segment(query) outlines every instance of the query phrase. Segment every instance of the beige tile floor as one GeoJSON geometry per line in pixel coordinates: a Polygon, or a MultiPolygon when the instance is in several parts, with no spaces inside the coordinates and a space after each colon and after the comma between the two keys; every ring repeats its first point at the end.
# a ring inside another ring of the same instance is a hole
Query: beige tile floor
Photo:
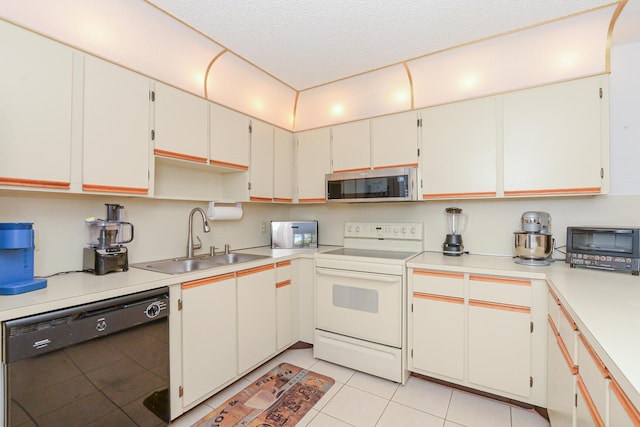
{"type": "Polygon", "coordinates": [[[312,349],[298,349],[286,351],[174,421],[170,427],[189,427],[219,405],[281,362],[287,362],[331,377],[337,382],[295,427],[403,427],[407,426],[436,427],[549,427],[548,421],[532,411],[437,384],[411,376],[404,386],[386,380],[313,358],[312,349]]]}

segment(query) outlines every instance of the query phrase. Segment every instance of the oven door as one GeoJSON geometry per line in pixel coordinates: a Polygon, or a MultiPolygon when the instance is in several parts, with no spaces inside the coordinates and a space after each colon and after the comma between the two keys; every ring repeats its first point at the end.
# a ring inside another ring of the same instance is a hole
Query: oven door
{"type": "Polygon", "coordinates": [[[402,276],[370,273],[323,268],[317,267],[316,272],[316,328],[351,337],[400,348],[402,344],[402,317],[403,283],[402,276]]]}

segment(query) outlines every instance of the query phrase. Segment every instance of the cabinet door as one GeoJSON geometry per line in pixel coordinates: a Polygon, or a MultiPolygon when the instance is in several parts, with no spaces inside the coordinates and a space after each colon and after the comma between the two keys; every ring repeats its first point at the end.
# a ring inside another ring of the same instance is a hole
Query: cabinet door
{"type": "Polygon", "coordinates": [[[531,349],[530,312],[528,307],[518,307],[478,301],[469,301],[469,382],[529,398],[531,387],[531,349]]]}
{"type": "Polygon", "coordinates": [[[250,200],[255,201],[272,201],[273,197],[274,157],[274,127],[258,120],[251,120],[251,144],[250,156],[251,160],[250,165],[250,200]]]}
{"type": "Polygon", "coordinates": [[[597,418],[603,420],[606,414],[607,407],[608,387],[607,379],[609,375],[608,371],[601,360],[597,355],[582,333],[580,332],[578,342],[578,366],[581,379],[589,393],[592,402],[594,406],[593,410],[597,413],[597,418]]]}
{"type": "Polygon", "coordinates": [[[412,295],[412,310],[409,327],[409,346],[411,350],[410,369],[427,374],[433,374],[463,380],[465,355],[464,346],[465,338],[464,275],[457,273],[449,273],[421,270],[414,270],[410,276],[412,295]]]}
{"type": "Polygon", "coordinates": [[[0,158],[0,185],[23,186],[62,189],[70,189],[71,153],[72,82],[73,55],[71,49],[0,20],[0,127],[0,140],[2,144],[2,154],[0,158]]]}
{"type": "Polygon", "coordinates": [[[293,197],[294,180],[293,175],[294,168],[293,141],[293,134],[280,128],[274,128],[274,154],[273,199],[277,202],[293,202],[293,197]]]}
{"type": "Polygon", "coordinates": [[[296,275],[293,277],[297,287],[299,297],[296,301],[298,314],[298,328],[299,340],[313,345],[314,341],[315,298],[314,287],[314,263],[313,259],[300,258],[295,261],[296,265],[296,275]]]}
{"type": "Polygon", "coordinates": [[[284,261],[276,264],[276,291],[277,323],[277,335],[276,349],[281,350],[293,343],[293,298],[294,296],[291,269],[291,261],[284,261]]]}
{"type": "Polygon", "coordinates": [[[392,115],[374,119],[371,122],[371,141],[372,165],[374,169],[378,168],[395,167],[418,166],[418,116],[416,111],[410,111],[410,112],[392,115]]]}
{"type": "Polygon", "coordinates": [[[606,425],[609,427],[630,427],[640,425],[640,411],[635,407],[621,387],[614,378],[609,382],[610,394],[609,418],[606,425]]]}
{"type": "Polygon", "coordinates": [[[155,111],[155,122],[154,127],[155,133],[155,155],[192,161],[206,164],[208,155],[208,140],[209,102],[195,96],[158,82],[155,85],[154,107],[155,111]]]}
{"type": "Polygon", "coordinates": [[[369,170],[371,167],[371,155],[370,121],[366,120],[335,126],[331,128],[331,160],[333,172],[340,172],[362,170],[369,170]]]}
{"type": "Polygon", "coordinates": [[[573,422],[575,414],[575,395],[576,391],[575,376],[577,369],[573,364],[569,356],[565,345],[561,338],[558,334],[557,327],[549,316],[548,340],[547,381],[547,407],[549,416],[551,423],[554,427],[573,427],[573,422]]]}
{"type": "Polygon", "coordinates": [[[101,60],[87,56],[85,60],[84,115],[83,170],[83,190],[92,191],[147,194],[149,186],[149,142],[150,138],[149,113],[149,82],[145,77],[101,60]]]}
{"type": "Polygon", "coordinates": [[[596,77],[507,94],[503,97],[504,119],[504,195],[555,194],[585,194],[601,192],[601,144],[602,108],[603,100],[600,95],[604,77],[596,77]]]}
{"type": "Polygon", "coordinates": [[[311,202],[324,202],[326,197],[325,180],[325,174],[330,173],[330,132],[328,127],[320,129],[302,132],[296,135],[297,141],[297,166],[298,200],[300,203],[311,202]]]}
{"type": "Polygon", "coordinates": [[[588,389],[584,383],[580,374],[576,374],[577,391],[576,404],[576,426],[583,427],[604,427],[604,423],[602,418],[595,406],[588,389]]]}
{"type": "Polygon", "coordinates": [[[439,198],[488,197],[496,197],[496,147],[498,126],[496,118],[496,98],[492,97],[458,103],[422,110],[422,155],[423,199],[439,198]]]}
{"type": "Polygon", "coordinates": [[[255,366],[273,354],[276,349],[276,307],[275,270],[273,264],[237,272],[238,322],[238,373],[242,373],[255,366]]]}
{"type": "Polygon", "coordinates": [[[250,136],[249,131],[250,121],[248,117],[237,112],[212,103],[210,106],[211,121],[210,140],[210,164],[218,166],[238,170],[249,170],[249,152],[250,136]]]}
{"type": "Polygon", "coordinates": [[[182,284],[183,309],[182,314],[182,325],[183,401],[185,407],[197,401],[237,375],[237,359],[236,342],[237,338],[236,321],[236,281],[234,273],[222,275],[182,284]]]}
{"type": "Polygon", "coordinates": [[[469,311],[468,315],[469,353],[469,382],[526,397],[531,397],[532,353],[531,280],[475,275],[469,275],[469,311]]]}

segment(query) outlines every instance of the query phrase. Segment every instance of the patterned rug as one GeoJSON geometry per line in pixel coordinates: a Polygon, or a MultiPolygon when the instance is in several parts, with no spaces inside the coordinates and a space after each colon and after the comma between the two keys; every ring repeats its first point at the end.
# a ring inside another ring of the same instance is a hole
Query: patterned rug
{"type": "Polygon", "coordinates": [[[304,416],[322,397],[331,387],[335,383],[332,378],[286,363],[282,363],[275,368],[225,402],[192,426],[195,427],[230,427],[234,426],[245,427],[291,427],[301,420],[304,416]]]}

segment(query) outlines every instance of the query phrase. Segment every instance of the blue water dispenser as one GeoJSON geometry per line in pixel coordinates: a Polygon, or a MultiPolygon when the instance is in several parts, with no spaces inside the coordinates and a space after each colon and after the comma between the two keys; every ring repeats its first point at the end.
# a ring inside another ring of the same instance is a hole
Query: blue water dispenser
{"type": "Polygon", "coordinates": [[[13,295],[41,289],[46,287],[47,283],[47,279],[34,279],[34,232],[32,228],[32,223],[0,223],[0,295],[13,295]]]}

